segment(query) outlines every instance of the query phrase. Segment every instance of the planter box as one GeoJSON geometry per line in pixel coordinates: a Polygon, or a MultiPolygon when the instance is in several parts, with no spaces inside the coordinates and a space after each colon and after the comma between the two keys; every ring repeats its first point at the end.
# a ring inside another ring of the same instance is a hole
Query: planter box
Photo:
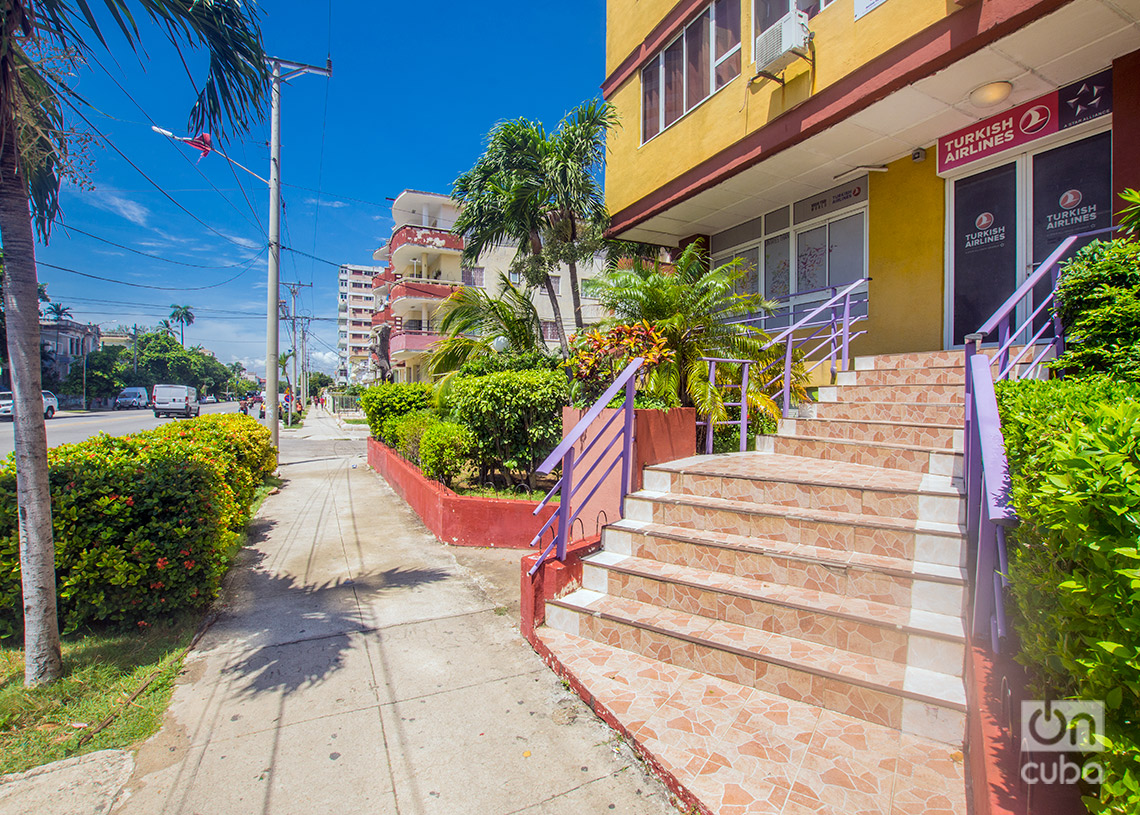
{"type": "MultiPolygon", "coordinates": [[[[670,410],[635,410],[632,476],[632,491],[640,490],[642,483],[642,469],[647,466],[696,455],[696,408],[675,408],[670,410]]],[[[599,535],[604,524],[615,522],[619,517],[621,465],[617,465],[579,515],[570,535],[571,541],[599,535]]],[[[618,417],[598,442],[586,459],[574,466],[577,477],[584,476],[597,456],[601,454],[616,434],[620,432],[622,419],[618,417]]],[[[575,446],[576,456],[580,454],[619,409],[606,408],[598,417],[575,446]]],[[[574,507],[588,495],[618,451],[616,444],[607,460],[588,476],[587,483],[578,494],[574,507]]],[[[566,406],[563,410],[563,435],[564,439],[587,411],[566,406]]]]}
{"type": "MultiPolygon", "coordinates": [[[[407,502],[427,527],[441,542],[454,545],[522,549],[528,549],[532,539],[556,510],[557,505],[548,505],[536,516],[532,514],[537,502],[458,495],[437,482],[426,478],[419,469],[382,443],[370,437],[367,444],[369,466],[381,475],[401,498],[407,502]]],[[[544,543],[549,542],[549,532],[544,538],[544,543]]]]}

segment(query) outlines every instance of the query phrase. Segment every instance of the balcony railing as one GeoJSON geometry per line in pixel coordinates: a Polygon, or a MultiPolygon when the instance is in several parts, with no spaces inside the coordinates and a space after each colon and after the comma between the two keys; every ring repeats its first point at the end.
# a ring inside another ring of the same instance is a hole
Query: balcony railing
{"type": "Polygon", "coordinates": [[[430,350],[433,344],[441,338],[440,334],[430,330],[408,329],[403,329],[393,332],[390,341],[390,354],[394,356],[399,353],[422,353],[430,350]]]}
{"type": "Polygon", "coordinates": [[[444,300],[457,290],[464,287],[462,283],[433,281],[419,278],[410,278],[406,277],[399,280],[391,289],[390,304],[394,307],[399,301],[409,299],[432,300],[444,300]]]}

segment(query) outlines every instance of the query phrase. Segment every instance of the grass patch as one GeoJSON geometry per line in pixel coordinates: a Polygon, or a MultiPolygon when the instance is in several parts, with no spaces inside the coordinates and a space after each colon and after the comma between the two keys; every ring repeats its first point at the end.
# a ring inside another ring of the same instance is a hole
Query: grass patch
{"type": "MultiPolygon", "coordinates": [[[[538,503],[546,494],[546,489],[539,489],[533,492],[529,492],[524,489],[511,489],[486,485],[482,486],[470,486],[462,484],[453,485],[453,491],[458,495],[529,501],[538,503]]],[[[551,503],[558,504],[560,499],[560,494],[551,498],[551,503]]]]}
{"type": "Polygon", "coordinates": [[[23,650],[16,647],[0,647],[0,773],[18,772],[61,759],[103,749],[121,749],[135,745],[155,733],[160,726],[181,664],[184,650],[189,645],[202,618],[201,612],[155,624],[141,632],[93,633],[66,638],[63,644],[65,676],[55,683],[30,689],[23,686],[23,650]],[[83,735],[113,713],[122,710],[112,722],[79,747],[83,735]],[[125,701],[154,673],[155,677],[146,690],[124,707],[125,701]]]}
{"type": "Polygon", "coordinates": [[[353,418],[351,419],[343,419],[344,423],[348,424],[357,425],[368,425],[368,419],[357,419],[353,418]]]}

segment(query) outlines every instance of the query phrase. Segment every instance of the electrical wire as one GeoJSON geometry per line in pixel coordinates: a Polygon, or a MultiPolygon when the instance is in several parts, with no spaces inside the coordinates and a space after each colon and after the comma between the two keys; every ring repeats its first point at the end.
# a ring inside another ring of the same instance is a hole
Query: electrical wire
{"type": "Polygon", "coordinates": [[[338,268],[343,264],[332,261],[313,255],[283,244],[281,247],[282,250],[294,253],[338,268]]]}
{"type": "Polygon", "coordinates": [[[114,247],[149,258],[173,264],[194,268],[213,269],[234,268],[245,264],[260,256],[266,252],[268,247],[264,247],[255,255],[233,264],[218,265],[212,264],[198,264],[175,260],[139,250],[133,248],[99,236],[61,221],[56,221],[58,225],[66,231],[72,231],[114,247]]]}
{"type": "MultiPolygon", "coordinates": [[[[250,271],[249,266],[225,281],[205,286],[187,287],[173,287],[134,283],[101,276],[45,262],[39,261],[37,265],[77,275],[83,277],[126,286],[134,288],[169,291],[198,291],[218,288],[236,280],[250,271]]],[[[256,256],[253,260],[257,260],[256,256]]]]}

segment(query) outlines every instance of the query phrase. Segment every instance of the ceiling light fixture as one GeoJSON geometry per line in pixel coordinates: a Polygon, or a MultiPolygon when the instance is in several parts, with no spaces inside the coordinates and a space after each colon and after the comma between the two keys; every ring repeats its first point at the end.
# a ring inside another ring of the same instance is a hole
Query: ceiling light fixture
{"type": "Polygon", "coordinates": [[[995,81],[979,86],[969,93],[969,100],[974,106],[984,108],[996,106],[1008,99],[1012,91],[1012,84],[1007,81],[995,81]]]}

